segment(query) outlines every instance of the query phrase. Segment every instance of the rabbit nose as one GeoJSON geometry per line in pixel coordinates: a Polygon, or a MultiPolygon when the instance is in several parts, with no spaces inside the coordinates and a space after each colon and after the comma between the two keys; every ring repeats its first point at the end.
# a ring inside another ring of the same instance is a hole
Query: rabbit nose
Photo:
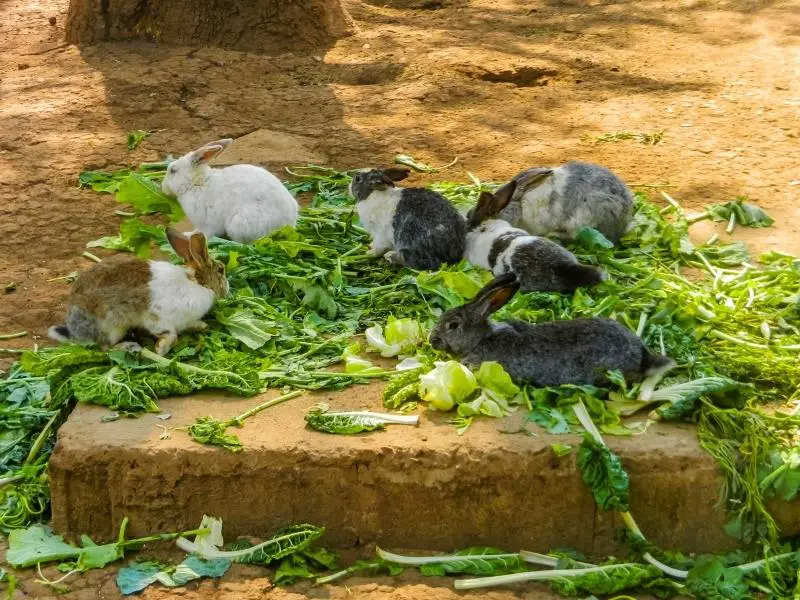
{"type": "Polygon", "coordinates": [[[437,332],[432,332],[429,337],[429,342],[431,346],[435,348],[439,348],[441,344],[441,339],[437,332]]]}

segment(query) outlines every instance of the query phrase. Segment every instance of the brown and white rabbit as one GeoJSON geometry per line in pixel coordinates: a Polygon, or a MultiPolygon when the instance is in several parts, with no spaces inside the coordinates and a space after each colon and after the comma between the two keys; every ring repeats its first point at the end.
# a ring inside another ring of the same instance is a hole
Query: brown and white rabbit
{"type": "Polygon", "coordinates": [[[473,264],[491,271],[496,276],[511,272],[515,274],[520,283],[522,292],[541,291],[572,292],[580,287],[595,285],[605,279],[605,273],[599,269],[579,263],[573,254],[558,244],[545,238],[531,235],[501,219],[495,217],[508,205],[517,184],[513,181],[496,194],[482,192],[476,206],[468,214],[465,258],[473,264]]]}
{"type": "Polygon", "coordinates": [[[431,332],[430,343],[434,348],[451,353],[468,366],[477,366],[487,361],[498,361],[514,380],[542,387],[566,384],[603,384],[608,371],[619,370],[629,382],[650,380],[642,386],[642,399],[646,400],[658,379],[675,364],[669,357],[652,354],[636,335],[615,320],[604,318],[566,320],[532,324],[520,321],[492,322],[489,316],[507,303],[521,286],[512,272],[496,278],[485,286],[472,301],[460,307],[446,311],[431,332]]]}
{"type": "Polygon", "coordinates": [[[168,352],[182,331],[205,329],[206,325],[202,320],[218,298],[227,295],[229,287],[223,264],[209,256],[205,235],[196,232],[189,237],[168,228],[167,237],[172,247],[187,263],[184,267],[164,261],[145,261],[132,256],[120,255],[107,259],[79,275],[72,288],[64,324],[52,327],[47,334],[56,341],[92,341],[105,349],[118,343],[130,330],[138,327],[157,337],[156,352],[163,356],[168,352]]]}

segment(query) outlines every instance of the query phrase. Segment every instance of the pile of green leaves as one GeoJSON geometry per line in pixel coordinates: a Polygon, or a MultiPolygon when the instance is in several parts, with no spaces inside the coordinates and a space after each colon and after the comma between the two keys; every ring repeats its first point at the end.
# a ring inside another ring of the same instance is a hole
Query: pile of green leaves
{"type": "MultiPolygon", "coordinates": [[[[75,400],[96,402],[124,411],[156,410],[156,398],[214,387],[249,396],[266,387],[337,389],[394,374],[377,368],[332,371],[354,335],[392,319],[414,319],[427,330],[443,311],[468,301],[492,275],[465,262],[433,272],[400,269],[367,255],[369,236],[360,225],[346,190],[350,174],[315,167],[294,170],[290,191],[311,196],[310,204],[302,209],[296,230],[283,229],[249,246],[212,238],[211,253],[226,263],[233,293],[214,308],[207,331],[182,335],[169,357],[157,360],[146,354],[101,353],[89,348],[68,345],[26,354],[0,386],[2,438],[20,440],[0,447],[0,478],[21,478],[2,488],[0,522],[14,515],[14,527],[32,520],[46,503],[46,481],[40,477],[57,424],[75,400]],[[39,378],[27,392],[8,380],[39,378]],[[31,460],[26,457],[37,442],[41,448],[31,460]]],[[[796,415],[768,417],[760,406],[785,402],[800,386],[800,306],[800,259],[774,252],[753,261],[743,244],[693,243],[688,236],[689,222],[675,202],[661,210],[638,194],[631,231],[615,246],[588,231],[571,248],[583,262],[598,265],[610,274],[607,282],[569,295],[554,293],[519,294],[496,316],[533,322],[596,316],[613,317],[640,334],[651,349],[669,355],[679,363],[663,386],[679,386],[698,379],[732,383],[677,388],[663,400],[671,410],[660,417],[697,422],[701,442],[718,460],[727,477],[726,498],[745,540],[764,540],[774,548],[777,534],[763,500],[772,494],[780,498],[794,497],[797,466],[792,450],[800,420],[796,415]]],[[[131,209],[116,235],[97,245],[149,254],[153,241],[167,251],[162,226],[146,224],[142,215],[162,214],[169,222],[181,218],[180,206],[161,194],[159,183],[167,162],[122,172],[81,174],[81,184],[116,196],[131,209]]],[[[520,395],[532,421],[554,432],[569,431],[577,425],[568,408],[580,399],[604,433],[624,433],[622,402],[630,410],[639,390],[612,376],[610,389],[571,385],[545,389],[522,388],[520,395]]],[[[430,366],[400,373],[387,387],[387,407],[398,408],[419,394],[419,378],[430,366]]],[[[480,190],[494,187],[473,179],[472,183],[439,183],[432,186],[464,211],[474,203],[480,190]]]]}
{"type": "Polygon", "coordinates": [[[182,549],[201,559],[208,561],[225,561],[272,567],[276,569],[274,581],[278,585],[289,585],[303,579],[315,578],[323,572],[335,569],[338,561],[337,554],[314,544],[325,534],[325,529],[307,524],[294,525],[281,529],[265,541],[255,543],[247,539],[240,539],[230,544],[223,551],[222,520],[205,516],[200,527],[209,527],[213,533],[211,536],[197,536],[193,542],[185,538],[178,538],[177,545],[182,549]]]}

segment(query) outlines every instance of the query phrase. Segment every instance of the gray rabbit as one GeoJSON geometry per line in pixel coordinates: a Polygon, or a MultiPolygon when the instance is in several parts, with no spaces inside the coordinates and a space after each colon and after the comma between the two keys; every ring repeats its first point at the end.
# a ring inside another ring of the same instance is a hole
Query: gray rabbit
{"type": "Polygon", "coordinates": [[[579,287],[591,286],[605,279],[605,273],[596,268],[580,264],[573,254],[556,243],[545,238],[530,235],[524,230],[514,227],[505,221],[494,217],[507,206],[516,188],[516,182],[512,181],[496,194],[484,192],[480,195],[477,205],[467,214],[466,258],[471,263],[491,271],[496,276],[512,271],[518,278],[523,292],[542,291],[572,292],[579,287]]]}
{"type": "MultiPolygon", "coordinates": [[[[615,320],[602,318],[566,320],[534,324],[518,321],[493,322],[488,317],[507,303],[521,286],[513,274],[509,273],[496,278],[485,286],[469,304],[445,311],[429,336],[432,347],[452,353],[468,366],[477,366],[486,361],[498,361],[514,380],[540,386],[568,384],[604,384],[607,371],[619,370],[631,382],[650,380],[641,386],[652,392],[655,382],[676,364],[666,356],[651,354],[638,337],[615,320]]],[[[650,392],[641,396],[644,401],[650,392]]]]}
{"type": "Polygon", "coordinates": [[[572,161],[555,168],[530,168],[518,174],[507,184],[497,190],[496,194],[504,195],[506,186],[515,186],[508,206],[499,214],[501,218],[533,235],[554,235],[565,240],[573,239],[582,227],[594,228],[615,244],[627,230],[632,216],[633,196],[623,181],[605,167],[589,163],[572,161]]]}
{"type": "Polygon", "coordinates": [[[464,219],[450,202],[438,193],[422,188],[397,188],[394,183],[405,179],[409,174],[409,169],[390,168],[382,170],[374,169],[359,172],[354,175],[349,190],[352,197],[356,200],[358,213],[363,225],[372,236],[371,252],[376,256],[383,256],[391,262],[417,269],[437,270],[444,264],[456,264],[463,258],[465,246],[466,224],[464,219]]]}

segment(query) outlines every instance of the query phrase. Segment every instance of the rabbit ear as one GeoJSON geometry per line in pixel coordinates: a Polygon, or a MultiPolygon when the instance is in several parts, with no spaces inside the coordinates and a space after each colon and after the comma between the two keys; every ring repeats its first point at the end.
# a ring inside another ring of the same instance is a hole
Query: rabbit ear
{"type": "Polygon", "coordinates": [[[511,299],[520,288],[520,284],[516,277],[513,273],[507,273],[496,278],[488,284],[481,290],[473,301],[474,304],[482,318],[485,318],[498,310],[511,300],[511,299]]]}
{"type": "Polygon", "coordinates": [[[206,265],[211,263],[211,261],[208,250],[206,236],[202,233],[196,231],[189,239],[190,249],[193,261],[201,265],[206,265]]]}
{"type": "Polygon", "coordinates": [[[170,244],[177,254],[187,262],[193,259],[189,239],[181,233],[176,230],[171,228],[167,228],[166,233],[167,238],[170,244]]]}
{"type": "Polygon", "coordinates": [[[517,187],[524,191],[539,186],[554,174],[554,170],[546,168],[531,168],[517,175],[514,179],[517,187]]]}
{"type": "Polygon", "coordinates": [[[192,164],[200,164],[207,163],[224,150],[224,146],[218,143],[214,143],[202,147],[192,152],[192,164]]]}
{"type": "Polygon", "coordinates": [[[492,197],[494,201],[492,205],[495,211],[494,214],[496,214],[503,210],[510,202],[517,188],[517,181],[514,179],[497,189],[492,197]]]}
{"type": "Polygon", "coordinates": [[[382,179],[388,184],[406,179],[410,173],[409,169],[397,168],[388,168],[381,171],[382,179]]]}
{"type": "Polygon", "coordinates": [[[475,209],[470,218],[470,225],[474,227],[483,221],[499,213],[507,204],[510,199],[511,194],[508,195],[508,199],[503,204],[498,203],[498,198],[496,193],[495,195],[484,191],[479,196],[475,209]]]}
{"type": "Polygon", "coordinates": [[[224,138],[222,139],[216,140],[208,143],[204,145],[204,147],[213,146],[219,145],[226,149],[234,140],[230,138],[224,138]]]}

